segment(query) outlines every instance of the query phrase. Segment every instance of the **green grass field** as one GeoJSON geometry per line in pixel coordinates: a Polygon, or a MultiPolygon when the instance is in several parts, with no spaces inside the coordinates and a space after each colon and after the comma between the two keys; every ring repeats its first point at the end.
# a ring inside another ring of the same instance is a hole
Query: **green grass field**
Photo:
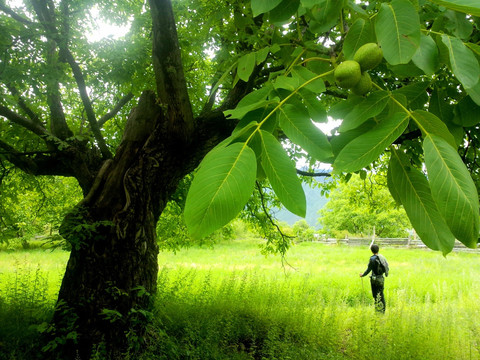
{"type": "MultiPolygon", "coordinates": [[[[161,253],[159,257],[160,271],[156,305],[153,312],[154,320],[148,331],[147,350],[140,359],[429,359],[480,359],[480,254],[453,253],[444,258],[440,253],[420,250],[386,248],[380,250],[389,260],[391,271],[386,283],[387,312],[383,316],[374,312],[368,278],[362,279],[357,275],[365,269],[371,252],[366,248],[324,245],[315,243],[301,243],[289,249],[284,266],[279,256],[261,256],[258,240],[237,240],[216,245],[212,248],[190,248],[176,253],[161,253]]],[[[39,351],[35,325],[48,320],[69,254],[58,249],[53,252],[37,250],[0,253],[0,359],[33,359],[39,351]]]]}

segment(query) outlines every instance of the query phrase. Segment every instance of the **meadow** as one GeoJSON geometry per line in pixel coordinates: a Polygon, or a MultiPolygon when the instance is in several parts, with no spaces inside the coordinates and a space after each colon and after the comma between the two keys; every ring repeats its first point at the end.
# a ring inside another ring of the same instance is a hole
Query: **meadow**
{"type": "MultiPolygon", "coordinates": [[[[452,253],[445,258],[440,253],[424,250],[385,248],[380,251],[389,261],[391,270],[386,282],[387,311],[384,315],[374,312],[368,278],[358,278],[365,269],[371,252],[365,247],[329,246],[317,243],[300,243],[290,248],[284,261],[278,256],[260,254],[260,239],[238,239],[207,247],[194,247],[173,253],[165,251],[159,255],[159,273],[158,292],[146,341],[146,351],[141,355],[126,355],[126,359],[300,359],[480,359],[480,253],[452,253]]],[[[48,251],[37,249],[25,251],[0,251],[0,359],[34,359],[40,352],[38,326],[49,320],[68,255],[63,250],[48,251]]]]}

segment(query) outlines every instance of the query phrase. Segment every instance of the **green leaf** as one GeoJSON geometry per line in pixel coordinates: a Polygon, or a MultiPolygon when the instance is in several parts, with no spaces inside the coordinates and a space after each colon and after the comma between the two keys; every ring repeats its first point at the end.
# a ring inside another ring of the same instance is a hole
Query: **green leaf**
{"type": "Polygon", "coordinates": [[[259,65],[266,60],[270,50],[270,47],[266,47],[257,51],[256,52],[256,64],[259,65]]]}
{"type": "Polygon", "coordinates": [[[445,255],[453,249],[455,238],[445,221],[440,214],[433,198],[429,184],[424,174],[412,166],[411,166],[403,153],[393,150],[388,171],[388,185],[393,196],[402,204],[413,227],[424,243],[430,248],[434,250],[441,250],[445,255]]]}
{"type": "MultiPolygon", "coordinates": [[[[302,65],[293,67],[291,72],[292,76],[294,76],[299,79],[300,84],[303,84],[312,79],[319,76],[302,65]]],[[[320,94],[326,90],[325,84],[321,78],[318,78],[307,85],[303,88],[311,91],[316,94],[320,94]]]]}
{"type": "Polygon", "coordinates": [[[419,68],[427,75],[433,75],[438,68],[439,64],[438,57],[438,49],[435,41],[431,37],[422,34],[420,41],[420,45],[414,55],[412,59],[413,63],[419,68]]]}
{"type": "Polygon", "coordinates": [[[191,236],[195,238],[202,238],[225,225],[241,211],[253,191],[256,177],[256,157],[254,151],[243,143],[235,143],[229,146],[220,148],[208,154],[201,163],[192,183],[187,196],[184,213],[186,225],[191,236]]]}
{"type": "Polygon", "coordinates": [[[368,20],[368,22],[361,18],[358,18],[352,25],[348,31],[343,45],[343,49],[344,55],[347,60],[353,59],[354,55],[358,48],[367,43],[375,41],[375,37],[373,31],[372,25],[368,20]]]}
{"type": "Polygon", "coordinates": [[[252,121],[246,124],[239,122],[239,123],[232,133],[230,137],[231,141],[231,143],[236,142],[245,142],[256,129],[258,126],[258,122],[256,121],[252,121]]]}
{"type": "Polygon", "coordinates": [[[305,7],[306,8],[311,8],[316,5],[320,2],[324,1],[325,0],[301,0],[301,5],[305,7]]]}
{"type": "Polygon", "coordinates": [[[479,82],[480,72],[480,67],[478,61],[470,49],[466,47],[460,39],[448,36],[449,35],[442,35],[442,41],[448,49],[450,63],[450,67],[452,71],[465,88],[472,88],[479,82]]]}
{"type": "Polygon", "coordinates": [[[274,87],[276,89],[285,89],[290,91],[294,91],[298,88],[300,84],[300,80],[298,78],[294,77],[289,77],[282,75],[275,78],[274,87]]]}
{"type": "Polygon", "coordinates": [[[442,0],[428,0],[430,1],[456,11],[462,12],[476,16],[480,16],[480,5],[478,0],[448,0],[450,1],[442,0]]]}
{"type": "Polygon", "coordinates": [[[280,25],[288,21],[292,16],[296,14],[297,11],[300,4],[300,0],[283,0],[280,4],[270,11],[269,18],[270,21],[275,24],[280,25]]]}
{"type": "Polygon", "coordinates": [[[468,42],[464,44],[471,49],[474,54],[478,57],[480,56],[480,45],[473,43],[468,42]]]}
{"type": "Polygon", "coordinates": [[[402,198],[397,190],[396,184],[394,182],[394,176],[393,172],[391,163],[392,163],[394,155],[392,154],[390,158],[390,164],[387,171],[387,186],[389,190],[390,193],[395,201],[398,205],[402,205],[402,198]]]}
{"type": "Polygon", "coordinates": [[[315,94],[311,92],[304,89],[300,89],[297,94],[301,98],[303,103],[307,108],[311,119],[315,122],[327,122],[327,113],[322,101],[320,101],[315,94]]]}
{"type": "Polygon", "coordinates": [[[449,103],[449,98],[445,89],[436,85],[440,84],[433,84],[434,88],[430,95],[430,98],[428,110],[429,112],[434,114],[438,117],[446,122],[450,120],[453,114],[453,107],[449,103]]]}
{"type": "Polygon", "coordinates": [[[280,126],[291,141],[299,145],[318,161],[325,162],[333,157],[331,146],[325,134],[316,127],[312,122],[307,111],[303,108],[294,105],[286,104],[278,110],[280,111],[279,120],[280,126]]]}
{"type": "Polygon", "coordinates": [[[325,32],[334,27],[338,20],[340,13],[340,11],[344,4],[343,0],[321,0],[317,2],[317,6],[312,8],[312,13],[315,20],[310,22],[310,31],[320,34],[325,32]]]}
{"type": "Polygon", "coordinates": [[[379,43],[382,48],[384,54],[384,58],[392,65],[409,63],[416,51],[420,43],[420,23],[418,14],[415,8],[411,2],[407,0],[394,0],[390,3],[382,3],[380,10],[376,16],[375,30],[379,43]]]}
{"type": "Polygon", "coordinates": [[[248,82],[249,78],[253,71],[255,66],[255,60],[256,56],[255,53],[249,53],[243,56],[238,60],[237,73],[240,79],[246,82],[248,82]]]}
{"type": "Polygon", "coordinates": [[[466,88],[466,90],[468,94],[475,103],[480,106],[480,80],[474,87],[470,88],[466,88]]]}
{"type": "Polygon", "coordinates": [[[356,128],[349,131],[340,133],[332,137],[330,141],[334,155],[338,155],[345,146],[349,143],[356,138],[369,131],[376,126],[377,122],[373,119],[369,119],[360,126],[356,128]]]}
{"type": "Polygon", "coordinates": [[[396,113],[394,116],[381,122],[369,131],[359,136],[347,144],[339,153],[333,164],[334,173],[347,172],[353,172],[361,169],[370,164],[379,157],[380,154],[394,141],[401,135],[407,126],[409,116],[405,113],[396,113]]]}
{"type": "Polygon", "coordinates": [[[468,40],[473,30],[473,24],[470,20],[470,16],[468,16],[462,13],[451,10],[447,10],[444,14],[444,17],[448,20],[445,28],[455,36],[459,38],[464,40],[468,40]]]}
{"type": "Polygon", "coordinates": [[[348,131],[357,127],[364,123],[367,120],[381,113],[387,104],[389,100],[389,93],[385,91],[377,91],[372,93],[365,99],[360,103],[354,106],[353,108],[344,119],[339,129],[340,132],[348,131]]]}
{"type": "Polygon", "coordinates": [[[479,199],[476,187],[465,165],[462,161],[456,150],[449,145],[444,139],[435,135],[428,135],[424,141],[424,148],[425,162],[429,177],[429,181],[434,199],[441,214],[445,220],[454,236],[465,245],[472,248],[476,248],[479,235],[480,222],[479,215],[479,199]]]}
{"type": "Polygon", "coordinates": [[[426,90],[430,86],[430,82],[416,82],[410,85],[404,86],[392,92],[392,95],[399,94],[403,95],[407,98],[408,104],[410,108],[423,108],[426,103],[427,103],[429,99],[429,95],[426,90]]]}
{"type": "Polygon", "coordinates": [[[238,103],[236,108],[232,110],[228,110],[224,112],[225,116],[229,116],[236,119],[242,119],[247,113],[251,111],[265,106],[270,103],[266,99],[272,90],[272,86],[266,86],[258,90],[254,91],[247,95],[238,103]]]}
{"type": "Polygon", "coordinates": [[[251,3],[252,12],[254,17],[255,17],[263,13],[265,13],[273,9],[280,4],[282,0],[252,0],[251,3]]]}
{"type": "Polygon", "coordinates": [[[433,114],[422,110],[416,110],[412,113],[412,117],[419,127],[425,136],[432,134],[441,137],[454,148],[456,148],[456,143],[454,138],[443,121],[433,114]]]}
{"type": "Polygon", "coordinates": [[[340,101],[331,107],[328,112],[328,115],[334,119],[343,119],[351,112],[354,107],[364,101],[366,99],[362,96],[350,94],[346,100],[340,101]]]}
{"type": "Polygon", "coordinates": [[[306,214],[306,200],[304,192],[300,182],[296,174],[296,169],[294,164],[288,156],[282,146],[272,134],[261,129],[258,133],[261,143],[262,148],[261,161],[262,165],[275,193],[284,206],[291,212],[304,218],[306,214]]]}
{"type": "Polygon", "coordinates": [[[455,116],[453,122],[458,125],[464,127],[471,127],[480,123],[480,107],[474,102],[470,96],[468,96],[459,101],[455,107],[454,112],[455,116]]]}

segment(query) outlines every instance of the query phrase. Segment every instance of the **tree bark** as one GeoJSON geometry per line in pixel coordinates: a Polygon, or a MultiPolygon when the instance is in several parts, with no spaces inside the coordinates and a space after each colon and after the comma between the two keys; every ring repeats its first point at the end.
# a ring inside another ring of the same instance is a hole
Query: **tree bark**
{"type": "Polygon", "coordinates": [[[146,92],[142,96],[136,109],[131,113],[122,142],[113,160],[107,160],[86,197],[66,218],[61,229],[62,234],[73,247],[59,294],[57,308],[54,318],[54,338],[69,339],[61,351],[55,351],[63,359],[89,359],[92,351],[104,351],[107,359],[120,359],[133,340],[141,338],[152,299],[156,291],[158,266],[157,262],[158,248],[156,238],[156,222],[170,196],[175,190],[180,180],[194,168],[189,144],[180,142],[178,137],[171,139],[163,133],[165,120],[162,110],[156,103],[154,93],[146,92]]]}

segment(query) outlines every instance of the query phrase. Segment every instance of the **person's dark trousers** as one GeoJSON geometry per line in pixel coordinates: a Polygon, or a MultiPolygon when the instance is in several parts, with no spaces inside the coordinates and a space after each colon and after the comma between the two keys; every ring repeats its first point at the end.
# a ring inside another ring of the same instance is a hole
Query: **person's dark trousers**
{"type": "Polygon", "coordinates": [[[385,312],[386,305],[384,295],[384,277],[382,276],[372,276],[370,280],[371,280],[371,284],[372,294],[375,301],[375,309],[380,312],[385,312]]]}

